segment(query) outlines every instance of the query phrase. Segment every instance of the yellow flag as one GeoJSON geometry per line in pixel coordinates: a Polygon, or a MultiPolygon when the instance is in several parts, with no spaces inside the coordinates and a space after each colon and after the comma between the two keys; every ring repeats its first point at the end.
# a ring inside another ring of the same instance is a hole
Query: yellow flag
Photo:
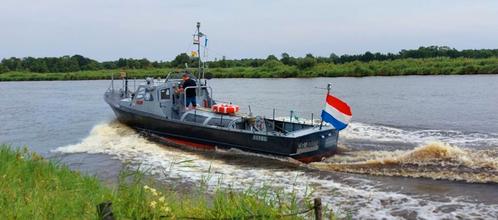
{"type": "Polygon", "coordinates": [[[192,57],[197,57],[197,52],[196,51],[192,51],[191,54],[192,57]]]}
{"type": "Polygon", "coordinates": [[[126,76],[126,72],[123,70],[120,71],[120,76],[121,78],[125,78],[126,76]]]}

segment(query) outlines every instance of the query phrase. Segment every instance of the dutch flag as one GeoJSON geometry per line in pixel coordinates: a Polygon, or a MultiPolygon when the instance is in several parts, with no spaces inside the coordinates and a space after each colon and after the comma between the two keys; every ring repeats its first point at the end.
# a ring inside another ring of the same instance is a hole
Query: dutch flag
{"type": "Polygon", "coordinates": [[[325,108],[322,112],[321,115],[322,120],[329,123],[338,130],[342,130],[342,129],[346,128],[352,116],[351,109],[348,104],[337,98],[327,93],[325,108]]]}

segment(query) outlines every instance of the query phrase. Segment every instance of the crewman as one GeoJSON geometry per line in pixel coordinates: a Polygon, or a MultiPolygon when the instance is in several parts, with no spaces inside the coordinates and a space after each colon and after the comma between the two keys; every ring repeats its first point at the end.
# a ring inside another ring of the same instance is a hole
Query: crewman
{"type": "Polygon", "coordinates": [[[194,88],[190,88],[185,91],[186,88],[189,87],[194,87],[196,86],[196,82],[189,77],[191,76],[187,73],[186,73],[182,75],[183,82],[180,89],[180,90],[185,92],[186,93],[186,97],[185,104],[187,110],[191,103],[193,108],[196,108],[196,89],[194,88]]]}

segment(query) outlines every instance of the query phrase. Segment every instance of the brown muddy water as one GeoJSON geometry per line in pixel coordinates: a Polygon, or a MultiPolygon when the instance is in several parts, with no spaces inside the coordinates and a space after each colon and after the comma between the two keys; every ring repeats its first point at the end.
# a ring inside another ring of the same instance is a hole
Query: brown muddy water
{"type": "Polygon", "coordinates": [[[272,109],[264,106],[274,106],[282,117],[289,114],[286,110],[294,110],[303,119],[312,113],[317,116],[321,108],[326,82],[333,82],[333,92],[347,101],[353,108],[353,122],[340,136],[341,153],[322,162],[304,165],[282,158],[266,157],[234,150],[213,152],[191,152],[160,145],[143,138],[131,129],[113,120],[115,116],[101,98],[110,81],[20,82],[0,82],[0,122],[0,143],[10,143],[16,146],[28,145],[33,150],[111,182],[124,163],[144,169],[159,180],[169,184],[194,186],[203,180],[213,186],[220,184],[240,189],[252,186],[268,185],[277,188],[296,192],[301,196],[310,191],[343,215],[350,213],[357,219],[498,219],[498,213],[498,101],[498,76],[427,76],[419,77],[320,78],[316,79],[218,79],[209,81],[214,90],[214,99],[230,100],[244,107],[250,104],[253,112],[271,116],[272,109]]]}

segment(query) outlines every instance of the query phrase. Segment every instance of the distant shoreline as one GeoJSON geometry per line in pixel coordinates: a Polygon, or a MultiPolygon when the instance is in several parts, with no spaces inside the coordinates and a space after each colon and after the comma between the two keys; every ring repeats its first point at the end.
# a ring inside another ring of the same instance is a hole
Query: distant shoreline
{"type": "MultiPolygon", "coordinates": [[[[308,68],[300,68],[296,66],[286,65],[276,61],[267,62],[263,66],[257,67],[244,67],[210,68],[206,69],[205,75],[214,78],[303,78],[326,77],[355,77],[378,76],[397,76],[420,75],[464,75],[487,74],[498,74],[498,58],[496,57],[478,59],[476,58],[437,58],[415,59],[404,59],[380,61],[362,62],[356,61],[342,64],[324,63],[319,63],[308,68]]],[[[113,74],[117,80],[121,69],[109,69],[107,70],[84,71],[61,73],[45,73],[23,72],[12,71],[0,74],[0,81],[50,81],[73,80],[100,80],[111,79],[113,74]]],[[[183,70],[176,68],[149,68],[147,69],[126,69],[129,78],[161,77],[164,78],[169,72],[178,72],[183,70]]],[[[195,69],[190,70],[195,74],[195,69]]]]}

